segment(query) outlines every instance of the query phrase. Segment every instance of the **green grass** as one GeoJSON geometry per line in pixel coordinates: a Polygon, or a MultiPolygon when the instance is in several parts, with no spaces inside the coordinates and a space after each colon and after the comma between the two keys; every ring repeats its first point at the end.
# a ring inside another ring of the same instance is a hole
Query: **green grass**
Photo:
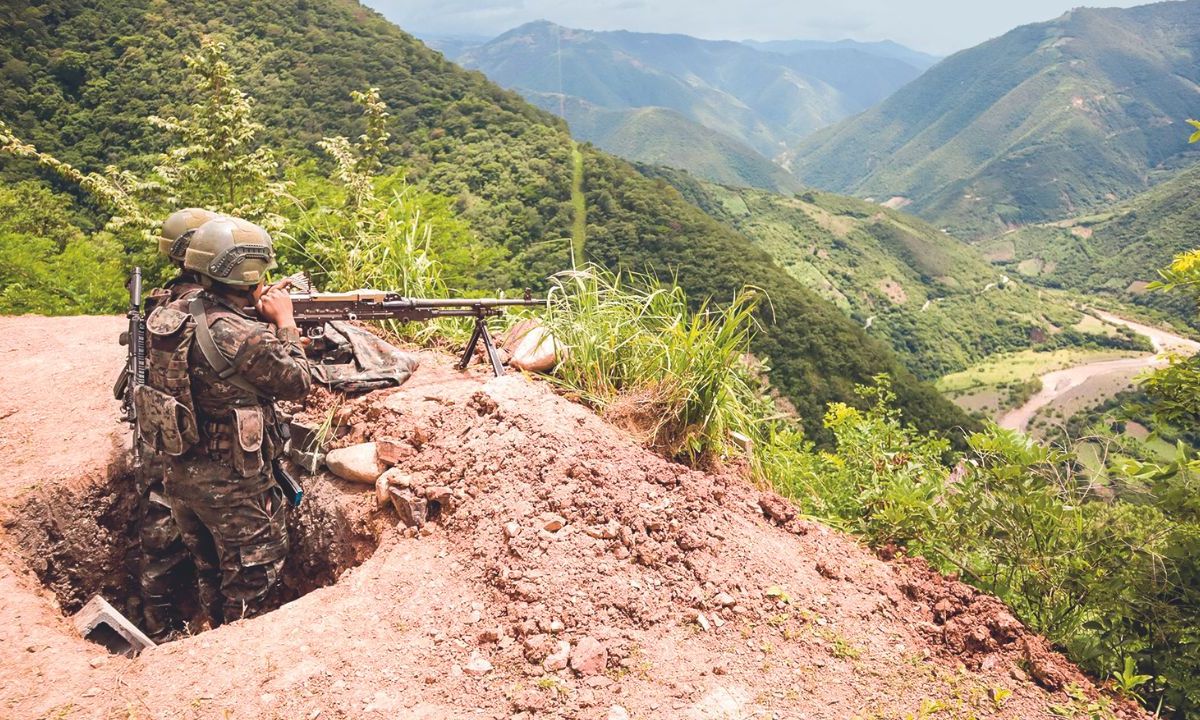
{"type": "Polygon", "coordinates": [[[587,219],[586,214],[586,198],[583,192],[584,166],[584,158],[576,142],[572,141],[571,155],[572,159],[572,174],[571,201],[574,214],[572,222],[572,256],[575,263],[580,263],[585,256],[587,219]]]}
{"type": "Polygon", "coordinates": [[[1057,370],[1078,365],[1139,356],[1137,352],[1118,350],[1100,350],[1077,348],[1068,348],[1047,352],[1028,350],[1001,355],[979,363],[966,370],[945,376],[935,383],[939,390],[949,393],[962,393],[1014,382],[1021,382],[1057,370]]]}

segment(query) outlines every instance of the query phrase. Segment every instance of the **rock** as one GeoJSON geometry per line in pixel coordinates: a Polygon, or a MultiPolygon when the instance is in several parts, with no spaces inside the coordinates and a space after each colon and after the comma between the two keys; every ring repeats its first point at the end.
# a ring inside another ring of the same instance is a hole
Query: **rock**
{"type": "Polygon", "coordinates": [[[418,451],[407,441],[391,438],[382,438],[376,441],[378,457],[381,462],[390,466],[396,465],[416,455],[418,451]]]}
{"type": "Polygon", "coordinates": [[[507,538],[514,538],[520,534],[521,528],[519,524],[513,520],[504,525],[504,531],[507,538]]]}
{"type": "Polygon", "coordinates": [[[565,669],[568,667],[571,650],[571,646],[568,642],[562,641],[558,644],[558,649],[553,653],[547,656],[543,662],[543,668],[548,672],[553,672],[565,669]]]}
{"type": "Polygon", "coordinates": [[[108,657],[104,655],[99,655],[94,657],[89,660],[89,665],[93,668],[97,669],[106,665],[108,661],[108,657]]]}
{"type": "Polygon", "coordinates": [[[609,710],[605,720],[630,720],[630,715],[626,709],[619,705],[614,705],[609,708],[609,710]]]}
{"type": "Polygon", "coordinates": [[[719,607],[731,607],[736,604],[736,600],[728,593],[722,592],[717,595],[714,599],[714,603],[719,607]]]}
{"type": "Polygon", "coordinates": [[[349,481],[374,484],[386,468],[379,460],[376,443],[369,442],[329,451],[325,459],[325,463],[332,473],[341,478],[349,481]]]}
{"type": "Polygon", "coordinates": [[[478,677],[487,674],[493,670],[493,666],[487,659],[477,652],[471,654],[471,657],[467,664],[463,666],[463,670],[466,674],[478,677]]]}
{"type": "Polygon", "coordinates": [[[830,580],[840,580],[842,576],[839,570],[833,564],[823,559],[817,561],[816,566],[818,573],[830,580]]]}
{"type": "Polygon", "coordinates": [[[582,676],[593,676],[602,674],[607,668],[608,653],[605,647],[597,640],[591,637],[583,637],[576,644],[570,655],[569,662],[571,668],[582,676]]]}
{"type": "Polygon", "coordinates": [[[548,700],[545,694],[537,690],[529,689],[518,696],[514,703],[518,710],[536,713],[542,712],[548,707],[548,700]]]}
{"type": "Polygon", "coordinates": [[[777,523],[782,524],[792,520],[796,514],[794,507],[784,498],[774,493],[762,493],[758,500],[758,506],[765,515],[777,523]]]}
{"type": "Polygon", "coordinates": [[[695,618],[695,622],[700,626],[702,630],[706,632],[710,630],[711,628],[710,622],[704,613],[697,612],[695,618]]]}
{"type": "Polygon", "coordinates": [[[424,526],[427,515],[427,502],[423,499],[412,497],[408,491],[389,487],[390,500],[400,518],[408,528],[420,530],[424,526]]]}
{"type": "Polygon", "coordinates": [[[378,477],[375,484],[377,504],[381,507],[387,505],[390,500],[389,490],[391,487],[402,488],[406,488],[410,486],[412,482],[411,476],[403,472],[397,468],[390,468],[378,477]]]}
{"type": "Polygon", "coordinates": [[[555,514],[547,514],[542,516],[543,529],[549,532],[556,532],[566,525],[566,519],[559,515],[555,514]]]}

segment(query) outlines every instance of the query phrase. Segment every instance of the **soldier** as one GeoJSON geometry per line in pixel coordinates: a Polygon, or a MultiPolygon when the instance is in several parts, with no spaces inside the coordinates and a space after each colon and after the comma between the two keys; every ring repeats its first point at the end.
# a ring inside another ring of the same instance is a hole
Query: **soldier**
{"type": "Polygon", "coordinates": [[[167,282],[163,289],[169,293],[169,300],[174,300],[185,295],[194,294],[202,289],[201,279],[196,273],[184,267],[185,255],[194,232],[207,221],[221,217],[218,213],[199,208],[185,208],[171,214],[164,223],[159,240],[159,249],[161,253],[168,256],[174,264],[180,268],[179,274],[167,282]]]}
{"type": "MultiPolygon", "coordinates": [[[[158,642],[168,640],[172,634],[184,628],[172,596],[179,576],[190,569],[182,567],[189,558],[189,552],[182,539],[163,491],[164,458],[148,447],[142,447],[142,468],[135,474],[139,495],[139,535],[141,554],[137,562],[145,631],[158,642]]],[[[164,223],[159,241],[159,249],[181,267],[181,272],[162,289],[149,295],[146,310],[151,313],[155,307],[195,294],[201,290],[198,276],[182,267],[184,255],[193,232],[207,221],[219,217],[217,213],[197,208],[189,208],[172,213],[164,223]]],[[[201,589],[201,595],[212,594],[216,588],[201,589]]]]}
{"type": "Polygon", "coordinates": [[[270,236],[262,228],[240,219],[221,217],[205,223],[194,234],[184,256],[184,268],[199,275],[204,290],[155,309],[147,319],[149,352],[147,385],[138,408],[139,418],[146,418],[156,448],[169,456],[164,486],[175,519],[196,564],[202,585],[219,586],[219,596],[206,606],[213,625],[261,613],[280,572],[288,548],[282,493],[273,480],[272,462],[282,455],[286,433],[274,406],[274,399],[297,399],[308,393],[310,377],[285,284],[264,288],[265,272],[276,266],[270,236]],[[245,309],[253,305],[262,323],[250,317],[245,309]]]}

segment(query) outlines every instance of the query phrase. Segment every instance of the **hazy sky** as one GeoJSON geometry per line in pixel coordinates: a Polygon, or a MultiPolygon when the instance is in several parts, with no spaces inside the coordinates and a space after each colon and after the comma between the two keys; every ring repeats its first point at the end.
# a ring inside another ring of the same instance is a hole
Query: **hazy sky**
{"type": "MultiPolygon", "coordinates": [[[[1019,25],[1051,19],[1082,3],[1076,0],[576,0],[362,0],[412,33],[495,35],[531,20],[546,19],[566,26],[597,30],[624,29],[648,32],[675,32],[713,39],[810,39],[831,40],[850,38],[865,41],[891,39],[916,49],[944,56],[999,35],[1019,25]]],[[[1094,4],[1125,7],[1144,4],[1145,0],[1108,0],[1094,4]]]]}

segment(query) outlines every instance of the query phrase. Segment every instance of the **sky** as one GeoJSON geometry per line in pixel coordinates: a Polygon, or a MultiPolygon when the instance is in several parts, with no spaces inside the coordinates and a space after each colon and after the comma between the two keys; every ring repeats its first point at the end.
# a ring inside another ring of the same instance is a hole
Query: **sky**
{"type": "MultiPolygon", "coordinates": [[[[1002,34],[1019,25],[1051,19],[1080,4],[1080,0],[594,0],[362,0],[406,30],[417,35],[479,35],[491,37],[529,21],[544,19],[569,27],[597,30],[621,29],[645,32],[680,33],[709,39],[756,40],[808,39],[823,40],[853,39],[863,41],[890,39],[912,48],[937,55],[948,55],[1002,34]]],[[[1147,0],[1104,0],[1097,5],[1129,7],[1147,0]]]]}

